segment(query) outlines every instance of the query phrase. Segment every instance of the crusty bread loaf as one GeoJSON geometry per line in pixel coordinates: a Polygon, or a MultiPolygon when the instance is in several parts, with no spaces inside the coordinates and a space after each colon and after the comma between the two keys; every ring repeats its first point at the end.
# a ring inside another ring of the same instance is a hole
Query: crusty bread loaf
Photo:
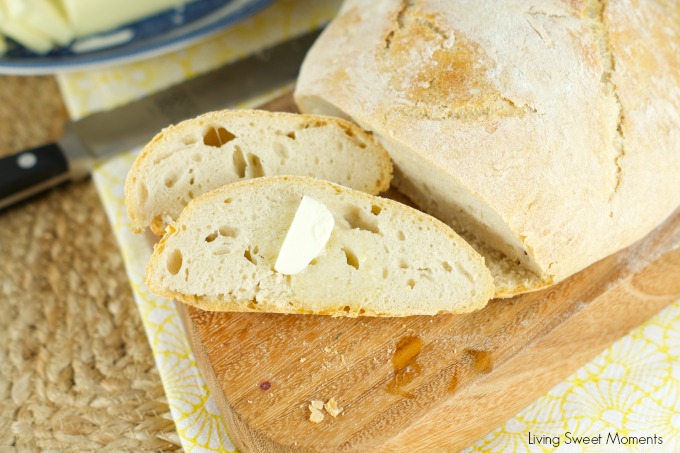
{"type": "Polygon", "coordinates": [[[125,190],[128,212],[138,232],[149,226],[154,233],[161,235],[170,221],[175,220],[190,200],[206,192],[243,179],[271,175],[297,175],[318,177],[373,194],[386,190],[389,186],[392,175],[391,162],[385,150],[370,135],[351,123],[336,118],[261,111],[228,110],[209,113],[164,129],[142,150],[126,180],[125,190]]]}
{"type": "Polygon", "coordinates": [[[208,193],[190,202],[177,221],[169,226],[166,234],[157,245],[147,268],[147,284],[152,292],[209,310],[323,314],[338,316],[398,316],[469,312],[483,307],[493,295],[492,279],[481,257],[445,224],[421,212],[389,199],[376,197],[322,180],[293,176],[259,178],[233,184],[208,193]],[[273,270],[279,251],[301,200],[305,195],[324,204],[334,217],[335,225],[323,252],[297,275],[283,275],[273,270]]]}
{"type": "Polygon", "coordinates": [[[351,119],[380,138],[395,163],[395,185],[424,210],[497,252],[493,265],[498,296],[508,296],[554,283],[643,237],[680,205],[680,9],[677,2],[648,0],[570,1],[559,0],[488,3],[458,0],[452,2],[379,0],[370,3],[347,0],[336,19],[328,26],[306,57],[297,85],[296,100],[302,112],[335,115],[351,119]]]}

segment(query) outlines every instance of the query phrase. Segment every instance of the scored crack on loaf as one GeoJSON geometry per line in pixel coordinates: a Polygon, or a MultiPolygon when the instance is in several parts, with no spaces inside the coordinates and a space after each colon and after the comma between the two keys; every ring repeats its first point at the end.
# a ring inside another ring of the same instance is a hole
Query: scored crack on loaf
{"type": "Polygon", "coordinates": [[[420,206],[488,250],[499,296],[509,296],[555,283],[640,239],[671,214],[680,202],[680,3],[654,0],[565,1],[487,2],[457,1],[452,2],[379,0],[370,3],[348,0],[308,53],[296,87],[295,99],[302,112],[329,114],[351,119],[375,134],[389,152],[395,165],[394,185],[420,206]]]}
{"type": "Polygon", "coordinates": [[[482,257],[443,223],[419,211],[392,200],[374,196],[325,181],[305,177],[280,176],[259,178],[229,185],[206,194],[190,202],[156,247],[147,268],[147,286],[157,295],[173,298],[206,310],[321,314],[339,316],[399,316],[470,312],[482,308],[494,294],[492,279],[482,257]],[[300,274],[284,275],[275,271],[274,266],[282,244],[303,195],[324,204],[334,217],[335,224],[324,250],[300,274]]]}
{"type": "Polygon", "coordinates": [[[128,175],[125,186],[126,201],[129,215],[136,230],[140,231],[149,226],[155,234],[162,235],[168,223],[177,218],[190,200],[204,193],[230,183],[245,179],[270,175],[291,175],[312,176],[331,181],[372,194],[378,194],[388,188],[392,177],[392,164],[384,148],[369,134],[350,122],[331,117],[251,110],[226,110],[206,114],[164,129],[141,152],[128,175]]]}

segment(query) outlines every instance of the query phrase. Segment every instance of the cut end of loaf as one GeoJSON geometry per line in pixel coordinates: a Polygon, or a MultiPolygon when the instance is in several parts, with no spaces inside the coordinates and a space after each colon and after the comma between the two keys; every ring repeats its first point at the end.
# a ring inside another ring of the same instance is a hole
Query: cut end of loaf
{"type": "Polygon", "coordinates": [[[372,136],[355,125],[344,120],[324,116],[258,111],[225,111],[208,113],[165,129],[144,148],[136,160],[126,180],[125,191],[127,209],[136,231],[141,231],[148,226],[156,234],[161,235],[168,224],[177,218],[190,201],[205,193],[231,183],[264,176],[287,175],[314,176],[376,195],[388,188],[392,177],[392,164],[385,150],[372,136]]]}
{"type": "Polygon", "coordinates": [[[469,312],[483,307],[493,295],[492,279],[480,256],[448,227],[427,215],[391,200],[375,197],[321,180],[290,176],[263,178],[231,185],[205,195],[191,202],[156,247],[147,270],[147,284],[154,293],[179,300],[208,310],[322,314],[336,316],[403,316],[469,312]],[[300,201],[305,194],[324,204],[335,217],[335,226],[323,251],[298,275],[282,275],[273,270],[277,255],[300,201]]]}

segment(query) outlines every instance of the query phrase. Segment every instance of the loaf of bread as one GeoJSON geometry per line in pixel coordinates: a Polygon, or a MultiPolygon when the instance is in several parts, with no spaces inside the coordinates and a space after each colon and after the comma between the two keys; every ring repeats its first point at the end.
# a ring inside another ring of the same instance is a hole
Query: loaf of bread
{"type": "Polygon", "coordinates": [[[680,204],[680,11],[679,2],[646,0],[574,1],[559,0],[511,2],[440,1],[347,0],[335,20],[328,26],[306,57],[296,88],[296,101],[303,112],[350,118],[378,137],[390,154],[395,166],[395,186],[420,206],[481,246],[493,270],[498,296],[508,296],[553,284],[645,236],[680,204]]]}
{"type": "Polygon", "coordinates": [[[208,193],[191,201],[155,248],[147,269],[147,285],[152,292],[209,310],[321,314],[340,316],[398,316],[469,312],[483,307],[493,295],[492,278],[481,257],[448,226],[424,213],[389,199],[376,197],[322,180],[295,176],[276,176],[259,178],[232,184],[208,193]],[[303,197],[309,197],[325,206],[334,221],[330,235],[319,255],[298,273],[287,275],[277,271],[284,241],[303,197]]]}
{"type": "Polygon", "coordinates": [[[142,150],[127,177],[125,191],[128,213],[137,231],[150,227],[155,234],[162,235],[168,223],[177,218],[190,200],[204,193],[230,183],[245,179],[270,175],[297,175],[318,177],[373,194],[380,193],[388,188],[392,177],[392,164],[386,152],[371,136],[352,123],[336,118],[261,111],[227,111],[209,113],[164,129],[142,150]]]}

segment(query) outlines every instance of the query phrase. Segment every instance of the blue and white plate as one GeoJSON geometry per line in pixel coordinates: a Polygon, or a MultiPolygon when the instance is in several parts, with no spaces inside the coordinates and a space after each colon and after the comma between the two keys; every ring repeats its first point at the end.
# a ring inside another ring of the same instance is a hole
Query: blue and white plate
{"type": "Polygon", "coordinates": [[[65,47],[56,48],[47,55],[36,55],[16,44],[10,43],[10,50],[0,58],[0,74],[37,75],[80,70],[116,64],[122,64],[176,50],[219,31],[238,21],[247,17],[272,2],[272,0],[196,0],[186,4],[180,8],[169,10],[113,30],[79,39],[65,47]]]}

